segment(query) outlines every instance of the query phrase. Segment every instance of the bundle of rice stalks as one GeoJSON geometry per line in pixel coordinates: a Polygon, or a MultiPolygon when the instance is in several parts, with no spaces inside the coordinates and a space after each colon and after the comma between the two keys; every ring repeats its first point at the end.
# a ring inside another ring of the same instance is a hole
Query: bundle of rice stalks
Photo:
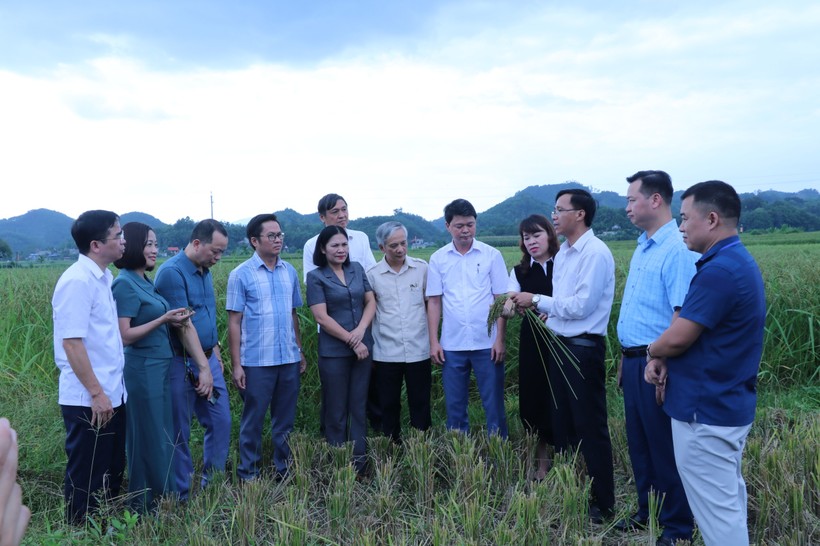
{"type": "Polygon", "coordinates": [[[536,345],[541,363],[544,368],[554,405],[557,407],[557,404],[547,369],[546,355],[542,353],[542,346],[545,346],[567,384],[574,398],[578,399],[566,374],[565,366],[568,362],[582,378],[578,358],[573,354],[553,331],[547,327],[545,322],[530,308],[521,309],[506,295],[500,295],[494,301],[490,308],[487,321],[488,337],[492,332],[492,328],[500,317],[511,318],[517,316],[521,316],[530,323],[537,339],[536,345]]]}

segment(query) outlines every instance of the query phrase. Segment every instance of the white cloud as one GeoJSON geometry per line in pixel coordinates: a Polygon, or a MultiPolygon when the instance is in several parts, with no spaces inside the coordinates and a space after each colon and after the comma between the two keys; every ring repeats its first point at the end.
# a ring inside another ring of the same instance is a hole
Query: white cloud
{"type": "MultiPolygon", "coordinates": [[[[350,51],[309,68],[260,63],[234,69],[156,70],[136,58],[117,54],[61,66],[45,78],[0,72],[5,101],[0,104],[0,142],[5,158],[0,164],[0,179],[16,185],[15,199],[0,204],[0,218],[20,214],[31,208],[48,207],[74,215],[87,208],[105,207],[121,212],[141,209],[169,222],[183,216],[203,217],[209,214],[209,191],[214,193],[216,216],[228,221],[286,207],[312,213],[319,196],[332,191],[346,195],[354,216],[390,214],[395,207],[433,219],[450,199],[466,196],[481,211],[529,185],[575,180],[601,188],[623,191],[623,177],[641,168],[666,168],[679,183],[723,176],[732,182],[777,183],[787,164],[798,180],[818,180],[820,164],[812,151],[818,136],[818,79],[811,70],[772,61],[779,49],[815,58],[818,38],[807,30],[820,21],[820,9],[810,6],[797,10],[757,7],[741,13],[716,8],[705,13],[677,13],[634,20],[602,12],[581,12],[577,8],[508,15],[475,31],[451,19],[459,14],[445,11],[425,40],[407,49],[350,51]],[[816,47],[808,53],[781,39],[792,34],[793,42],[816,47]]],[[[127,48],[128,40],[102,35],[117,51],[127,48]]]]}

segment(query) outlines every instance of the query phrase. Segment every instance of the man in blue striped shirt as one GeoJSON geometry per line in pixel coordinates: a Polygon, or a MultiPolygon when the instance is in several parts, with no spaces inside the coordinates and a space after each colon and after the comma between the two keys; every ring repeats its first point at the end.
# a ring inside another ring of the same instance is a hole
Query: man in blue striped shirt
{"type": "Polygon", "coordinates": [[[626,212],[633,224],[643,230],[632,258],[623,296],[617,328],[622,354],[619,370],[619,384],[623,387],[627,440],[638,498],[638,512],[616,523],[615,527],[624,530],[645,525],[649,517],[649,493],[662,496],[658,521],[665,528],[657,544],[673,544],[677,540],[692,540],[693,519],[678,472],[670,463],[674,458],[670,418],[659,405],[661,393],[643,380],[646,363],[646,346],[666,329],[682,305],[695,272],[695,265],[698,255],[687,250],[671,211],[673,189],[671,179],[665,171],[640,171],[629,177],[626,212]]]}
{"type": "Polygon", "coordinates": [[[239,389],[244,403],[239,438],[240,462],[237,473],[241,480],[253,480],[260,473],[262,428],[266,411],[270,408],[274,463],[277,480],[286,477],[291,459],[288,437],[293,429],[301,374],[305,371],[306,362],[301,350],[301,339],[296,309],[302,305],[298,276],[294,267],[279,258],[283,245],[284,235],[275,214],[260,214],[251,219],[246,228],[247,237],[255,251],[252,257],[235,268],[229,275],[226,308],[228,312],[229,344],[232,362],[234,384],[239,389]]]}

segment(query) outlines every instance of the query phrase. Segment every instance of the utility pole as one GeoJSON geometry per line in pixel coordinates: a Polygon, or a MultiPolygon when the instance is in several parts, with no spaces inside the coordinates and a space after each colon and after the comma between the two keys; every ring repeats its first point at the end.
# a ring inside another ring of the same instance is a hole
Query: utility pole
{"type": "Polygon", "coordinates": [[[210,216],[212,220],[214,218],[213,207],[213,194],[211,190],[210,195],[210,216]]]}

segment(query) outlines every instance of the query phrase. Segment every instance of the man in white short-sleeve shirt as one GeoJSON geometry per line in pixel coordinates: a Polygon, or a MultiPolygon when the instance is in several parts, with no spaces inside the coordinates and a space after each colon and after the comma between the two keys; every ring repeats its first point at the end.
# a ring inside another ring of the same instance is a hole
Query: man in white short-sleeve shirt
{"type": "MultiPolygon", "coordinates": [[[[337,194],[328,194],[321,198],[318,204],[318,211],[320,219],[325,226],[335,225],[344,228],[348,234],[349,255],[351,261],[360,263],[365,271],[376,264],[367,234],[356,230],[348,229],[349,216],[347,203],[343,197],[337,194]]],[[[306,281],[308,273],[318,267],[313,262],[313,257],[318,234],[305,242],[303,250],[303,281],[306,281]]]]}
{"type": "Polygon", "coordinates": [[[376,298],[376,313],[372,325],[374,366],[371,381],[378,393],[382,420],[382,432],[398,443],[401,439],[401,392],[403,383],[406,390],[411,427],[426,431],[431,425],[430,395],[431,391],[431,369],[425,295],[427,265],[424,261],[407,255],[408,235],[406,228],[400,222],[390,221],[378,226],[376,233],[377,242],[385,257],[366,272],[376,298]]]}
{"type": "Polygon", "coordinates": [[[465,432],[470,431],[467,411],[470,373],[474,373],[486,416],[488,433],[507,438],[507,425],[504,401],[505,319],[500,318],[488,336],[487,321],[490,307],[497,296],[506,293],[507,283],[506,265],[499,251],[475,239],[477,213],[468,200],[457,199],[444,208],[446,226],[452,237],[452,242],[437,250],[431,257],[428,269],[427,291],[428,301],[428,324],[431,360],[441,366],[448,428],[465,432]],[[443,315],[441,341],[438,334],[439,322],[443,315]]]}
{"type": "Polygon", "coordinates": [[[123,379],[124,358],[116,307],[111,290],[113,276],[107,267],[123,255],[125,243],[117,214],[109,211],[93,210],[81,214],[72,226],[71,233],[80,253],[77,261],[64,272],[58,281],[53,296],[54,348],[55,362],[60,372],[59,385],[59,402],[65,425],[67,463],[65,477],[66,516],[70,523],[82,524],[88,512],[97,509],[99,494],[109,499],[119,495],[125,464],[125,408],[126,394],[123,379]]]}

